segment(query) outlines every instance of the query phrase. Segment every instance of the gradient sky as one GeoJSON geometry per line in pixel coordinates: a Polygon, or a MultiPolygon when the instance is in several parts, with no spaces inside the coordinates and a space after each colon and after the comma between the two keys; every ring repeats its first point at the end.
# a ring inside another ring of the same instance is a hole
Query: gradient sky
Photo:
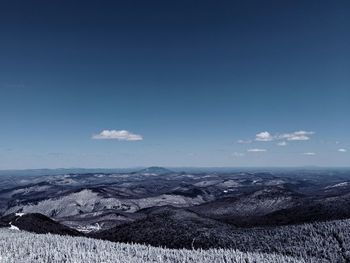
{"type": "Polygon", "coordinates": [[[0,2],[0,169],[76,167],[100,167],[111,168],[155,165],[172,166],[350,166],[350,1],[304,1],[203,1],[143,1],[61,1],[6,0],[0,2]]]}

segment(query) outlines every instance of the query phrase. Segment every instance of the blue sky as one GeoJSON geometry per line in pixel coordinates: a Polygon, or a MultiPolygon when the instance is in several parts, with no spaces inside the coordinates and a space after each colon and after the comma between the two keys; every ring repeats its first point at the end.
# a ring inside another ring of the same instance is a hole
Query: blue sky
{"type": "Polygon", "coordinates": [[[157,165],[172,166],[350,166],[350,102],[350,1],[199,1],[55,1],[31,1],[1,1],[0,7],[0,169],[79,167],[103,167],[110,168],[157,165]]]}

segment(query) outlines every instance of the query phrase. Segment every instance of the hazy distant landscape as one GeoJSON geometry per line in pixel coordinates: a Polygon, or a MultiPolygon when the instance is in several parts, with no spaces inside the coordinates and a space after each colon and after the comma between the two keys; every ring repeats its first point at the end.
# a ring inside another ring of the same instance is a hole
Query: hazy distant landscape
{"type": "Polygon", "coordinates": [[[233,249],[239,253],[260,253],[310,262],[347,262],[350,258],[348,251],[350,236],[349,226],[350,214],[350,169],[274,169],[233,171],[217,172],[210,171],[202,172],[173,171],[163,167],[151,167],[128,172],[110,173],[69,173],[58,175],[52,170],[53,175],[21,175],[1,176],[0,197],[1,226],[6,229],[10,239],[15,240],[16,233],[21,237],[27,238],[23,231],[45,234],[51,233],[79,238],[85,237],[116,242],[143,244],[174,249],[233,249]]]}

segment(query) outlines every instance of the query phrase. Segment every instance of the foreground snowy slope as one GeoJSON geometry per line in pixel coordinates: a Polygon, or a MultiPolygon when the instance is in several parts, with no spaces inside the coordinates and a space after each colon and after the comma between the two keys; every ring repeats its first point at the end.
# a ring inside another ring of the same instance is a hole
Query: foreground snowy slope
{"type": "Polygon", "coordinates": [[[210,263],[216,262],[249,263],[257,262],[262,263],[302,263],[306,261],[288,257],[271,254],[249,253],[244,253],[234,250],[213,249],[205,251],[201,250],[177,250],[157,248],[149,246],[116,243],[81,237],[73,237],[45,234],[36,234],[20,231],[4,229],[0,229],[0,263],[61,263],[65,262],[86,263],[143,263],[149,262],[156,263],[189,263],[193,262],[210,263]]]}

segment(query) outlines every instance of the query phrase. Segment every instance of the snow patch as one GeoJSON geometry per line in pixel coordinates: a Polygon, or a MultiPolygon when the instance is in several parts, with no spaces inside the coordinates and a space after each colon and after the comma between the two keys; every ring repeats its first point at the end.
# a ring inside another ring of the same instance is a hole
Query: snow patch
{"type": "Polygon", "coordinates": [[[15,216],[21,217],[26,214],[24,213],[15,213],[15,216]]]}
{"type": "Polygon", "coordinates": [[[349,182],[343,182],[341,183],[340,183],[330,186],[325,187],[325,189],[333,188],[347,186],[349,185],[349,182]]]}
{"type": "Polygon", "coordinates": [[[12,225],[12,222],[9,223],[10,225],[9,229],[12,230],[14,230],[19,231],[20,229],[16,226],[12,225]]]}
{"type": "Polygon", "coordinates": [[[96,232],[101,230],[102,229],[99,223],[94,224],[96,225],[80,226],[78,227],[77,230],[84,233],[96,232]]]}

